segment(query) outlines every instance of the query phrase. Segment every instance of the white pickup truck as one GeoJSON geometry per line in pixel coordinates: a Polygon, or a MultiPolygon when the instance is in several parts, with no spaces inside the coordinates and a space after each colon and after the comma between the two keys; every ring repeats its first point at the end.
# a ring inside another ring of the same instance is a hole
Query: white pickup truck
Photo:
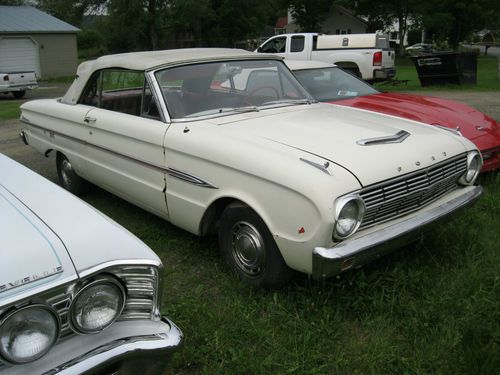
{"type": "Polygon", "coordinates": [[[314,60],[334,63],[343,68],[368,81],[381,81],[394,77],[396,72],[394,66],[395,52],[389,46],[387,37],[382,34],[359,34],[325,35],[314,33],[294,33],[277,35],[267,40],[258,48],[257,52],[272,53],[282,56],[286,59],[297,60],[314,60]]]}
{"type": "Polygon", "coordinates": [[[36,75],[35,71],[28,71],[24,72],[0,72],[0,93],[12,93],[15,98],[21,98],[25,96],[26,90],[30,90],[38,87],[36,75]]]}

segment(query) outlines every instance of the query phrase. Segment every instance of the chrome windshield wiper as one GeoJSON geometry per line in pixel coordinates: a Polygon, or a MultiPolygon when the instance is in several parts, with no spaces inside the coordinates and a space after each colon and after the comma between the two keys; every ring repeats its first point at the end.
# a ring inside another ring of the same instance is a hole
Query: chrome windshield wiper
{"type": "Polygon", "coordinates": [[[266,102],[261,104],[261,106],[274,105],[282,105],[280,104],[287,105],[295,105],[308,104],[317,103],[318,101],[313,99],[309,99],[305,98],[306,99],[285,99],[277,100],[266,102]]]}
{"type": "Polygon", "coordinates": [[[220,109],[219,111],[220,113],[227,112],[238,112],[242,113],[247,112],[258,112],[261,110],[256,106],[243,106],[245,107],[226,108],[220,109]]]}
{"type": "Polygon", "coordinates": [[[236,113],[255,112],[259,112],[260,110],[258,107],[254,106],[243,106],[245,107],[225,108],[216,108],[204,111],[189,114],[189,115],[184,116],[184,118],[189,118],[207,116],[212,116],[225,113],[236,113]]]}

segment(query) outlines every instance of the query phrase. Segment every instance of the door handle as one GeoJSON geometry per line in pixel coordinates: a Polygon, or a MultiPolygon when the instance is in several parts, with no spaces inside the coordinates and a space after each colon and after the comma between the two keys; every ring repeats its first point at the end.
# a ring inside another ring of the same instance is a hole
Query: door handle
{"type": "Polygon", "coordinates": [[[87,116],[84,118],[84,122],[88,124],[92,124],[96,122],[96,118],[91,117],[87,116]]]}

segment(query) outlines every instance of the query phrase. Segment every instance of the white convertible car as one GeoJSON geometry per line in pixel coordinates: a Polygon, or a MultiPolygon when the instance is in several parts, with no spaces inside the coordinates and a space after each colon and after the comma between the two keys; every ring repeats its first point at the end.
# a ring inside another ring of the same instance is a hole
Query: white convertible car
{"type": "Polygon", "coordinates": [[[143,243],[123,228],[74,196],[28,169],[0,154],[0,231],[1,235],[0,290],[0,375],[20,374],[139,373],[143,374],[162,373],[170,356],[181,342],[182,334],[175,325],[160,314],[162,294],[162,267],[160,259],[143,243]]]}
{"type": "Polygon", "coordinates": [[[22,105],[23,141],[44,154],[56,153],[60,183],[71,192],[82,193],[89,181],[199,236],[218,232],[221,255],[243,280],[253,285],[275,287],[287,282],[294,269],[321,279],[357,267],[419,237],[423,229],[475,201],[483,190],[474,184],[482,163],[481,156],[471,142],[452,131],[425,126],[417,122],[357,109],[316,103],[289,71],[279,57],[227,49],[185,49],[112,55],[80,64],[74,83],[62,99],[30,101],[22,105]]]}

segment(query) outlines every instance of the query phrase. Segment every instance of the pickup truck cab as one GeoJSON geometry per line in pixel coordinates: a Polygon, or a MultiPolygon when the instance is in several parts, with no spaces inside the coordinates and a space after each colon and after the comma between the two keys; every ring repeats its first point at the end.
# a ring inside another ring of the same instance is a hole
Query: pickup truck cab
{"type": "Polygon", "coordinates": [[[389,48],[388,38],[384,35],[375,33],[367,34],[322,35],[317,33],[294,33],[274,36],[262,44],[256,51],[259,52],[276,54],[290,60],[314,60],[334,63],[338,66],[343,68],[368,81],[380,81],[394,77],[396,72],[394,67],[395,51],[389,48]]]}
{"type": "Polygon", "coordinates": [[[27,90],[36,89],[38,86],[36,74],[34,71],[27,71],[25,72],[0,72],[0,93],[12,93],[15,98],[21,98],[25,95],[27,90]]]}

